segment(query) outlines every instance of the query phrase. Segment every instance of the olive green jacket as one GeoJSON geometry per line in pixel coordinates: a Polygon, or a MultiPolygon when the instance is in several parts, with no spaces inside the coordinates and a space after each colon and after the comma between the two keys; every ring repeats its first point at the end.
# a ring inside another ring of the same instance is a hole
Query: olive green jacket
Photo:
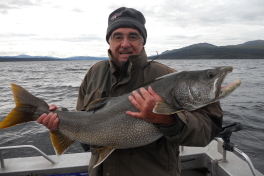
{"type": "MultiPolygon", "coordinates": [[[[115,150],[103,163],[92,169],[98,158],[97,150],[91,149],[92,154],[89,166],[89,172],[90,176],[141,176],[145,175],[158,176],[180,176],[179,145],[190,146],[206,146],[213,138],[217,132],[221,129],[222,123],[222,111],[219,102],[207,106],[198,110],[190,112],[185,111],[176,113],[185,125],[176,135],[174,131],[179,131],[177,124],[169,126],[159,126],[159,128],[164,135],[163,137],[156,141],[145,146],[135,148],[115,150]]],[[[139,55],[134,55],[129,57],[128,61],[123,64],[123,69],[118,69],[112,60],[110,50],[109,54],[110,59],[106,61],[100,61],[90,68],[83,80],[80,86],[76,110],[85,110],[88,104],[92,101],[99,98],[120,96],[133,90],[148,82],[153,80],[158,77],[174,72],[175,70],[155,61],[151,62],[147,62],[147,56],[144,49],[139,55]]]]}

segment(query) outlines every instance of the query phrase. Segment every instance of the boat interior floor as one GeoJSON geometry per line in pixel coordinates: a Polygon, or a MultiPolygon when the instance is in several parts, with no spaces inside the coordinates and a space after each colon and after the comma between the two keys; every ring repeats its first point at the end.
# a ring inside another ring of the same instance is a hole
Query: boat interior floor
{"type": "Polygon", "coordinates": [[[199,169],[192,169],[182,170],[181,175],[182,176],[211,176],[211,174],[208,170],[207,168],[201,168],[199,169]]]}

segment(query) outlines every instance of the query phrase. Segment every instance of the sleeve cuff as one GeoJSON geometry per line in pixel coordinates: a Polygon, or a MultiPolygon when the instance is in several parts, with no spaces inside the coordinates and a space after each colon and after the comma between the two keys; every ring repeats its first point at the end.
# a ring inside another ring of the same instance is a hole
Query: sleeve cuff
{"type": "Polygon", "coordinates": [[[68,111],[68,109],[63,107],[60,109],[63,111],[68,111]]]}
{"type": "Polygon", "coordinates": [[[156,123],[156,125],[165,136],[174,136],[178,134],[180,132],[181,132],[185,124],[183,123],[177,114],[174,114],[175,119],[176,117],[176,122],[175,122],[172,124],[167,126],[165,125],[157,125],[156,123]]]}

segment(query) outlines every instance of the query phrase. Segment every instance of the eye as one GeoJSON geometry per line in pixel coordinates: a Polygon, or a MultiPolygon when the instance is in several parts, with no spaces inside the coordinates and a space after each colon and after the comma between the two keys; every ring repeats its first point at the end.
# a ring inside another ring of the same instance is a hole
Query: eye
{"type": "Polygon", "coordinates": [[[129,35],[128,37],[130,41],[136,41],[138,38],[138,36],[134,35],[129,35]]]}
{"type": "Polygon", "coordinates": [[[213,78],[214,77],[214,73],[212,71],[208,70],[207,73],[208,78],[213,78]]]}
{"type": "Polygon", "coordinates": [[[123,40],[123,36],[119,35],[117,35],[112,38],[116,41],[122,41],[123,40]]]}

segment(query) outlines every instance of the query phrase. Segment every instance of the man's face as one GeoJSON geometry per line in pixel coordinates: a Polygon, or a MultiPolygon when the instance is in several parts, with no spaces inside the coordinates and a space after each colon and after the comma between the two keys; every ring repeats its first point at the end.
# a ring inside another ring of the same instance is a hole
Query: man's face
{"type": "Polygon", "coordinates": [[[112,32],[109,43],[111,52],[112,52],[112,55],[115,61],[118,66],[121,61],[126,61],[130,55],[136,55],[140,53],[142,51],[143,47],[143,42],[142,38],[139,39],[135,41],[129,41],[128,36],[140,36],[138,30],[131,28],[118,28],[112,32]],[[123,36],[123,40],[118,42],[113,39],[113,38],[117,36],[123,36]]]}

